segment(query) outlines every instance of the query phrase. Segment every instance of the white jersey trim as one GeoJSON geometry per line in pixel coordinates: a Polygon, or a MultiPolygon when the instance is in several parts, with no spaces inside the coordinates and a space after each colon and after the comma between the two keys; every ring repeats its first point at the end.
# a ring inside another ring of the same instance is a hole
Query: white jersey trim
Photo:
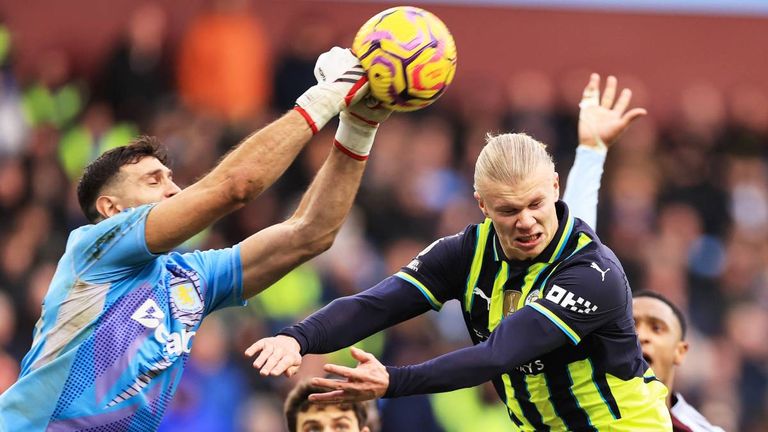
{"type": "Polygon", "coordinates": [[[673,417],[688,427],[694,432],[725,432],[722,428],[713,425],[700,413],[692,406],[685,401],[681,394],[676,392],[674,396],[676,400],[670,411],[673,417]]]}

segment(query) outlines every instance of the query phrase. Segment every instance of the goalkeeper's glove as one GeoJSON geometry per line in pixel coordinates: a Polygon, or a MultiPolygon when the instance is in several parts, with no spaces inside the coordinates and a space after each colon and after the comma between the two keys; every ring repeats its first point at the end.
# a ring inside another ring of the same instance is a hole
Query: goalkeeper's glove
{"type": "Polygon", "coordinates": [[[367,159],[373,144],[378,125],[389,117],[392,111],[383,107],[381,103],[366,92],[365,96],[345,109],[340,114],[340,120],[335,137],[335,147],[354,159],[363,160],[367,159]]]}
{"type": "Polygon", "coordinates": [[[314,73],[318,83],[307,90],[297,99],[295,108],[307,121],[314,135],[319,130],[342,109],[353,104],[361,99],[368,92],[368,82],[366,74],[359,62],[350,50],[338,47],[334,47],[329,51],[320,55],[315,66],[314,73]]]}

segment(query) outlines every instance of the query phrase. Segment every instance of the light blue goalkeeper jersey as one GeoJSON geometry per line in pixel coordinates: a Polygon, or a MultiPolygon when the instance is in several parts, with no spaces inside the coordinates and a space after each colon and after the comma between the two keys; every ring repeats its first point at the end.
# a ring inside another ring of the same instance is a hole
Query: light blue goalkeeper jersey
{"type": "Polygon", "coordinates": [[[145,239],[145,220],[152,206],[147,205],[125,211],[95,225],[84,226],[73,231],[44,301],[42,315],[36,327],[32,348],[22,361],[20,379],[0,397],[0,431],[152,431],[157,429],[167,405],[173,396],[188,358],[194,336],[204,316],[223,307],[246,304],[242,298],[242,274],[239,247],[183,254],[175,253],[156,255],[149,252],[145,239]]]}

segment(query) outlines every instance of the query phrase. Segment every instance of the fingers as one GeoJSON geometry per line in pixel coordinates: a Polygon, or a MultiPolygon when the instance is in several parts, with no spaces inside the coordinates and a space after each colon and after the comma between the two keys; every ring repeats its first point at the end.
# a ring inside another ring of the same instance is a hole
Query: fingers
{"type": "Polygon", "coordinates": [[[369,376],[369,372],[343,366],[332,364],[326,364],[323,369],[328,373],[344,377],[350,380],[355,380],[360,381],[364,380],[369,376]]]}
{"type": "Polygon", "coordinates": [[[356,383],[341,380],[324,378],[313,378],[311,381],[312,385],[327,389],[330,391],[322,393],[317,393],[310,395],[309,399],[314,402],[327,403],[336,403],[371,399],[365,397],[357,387],[356,383]]]}
{"type": "Polygon", "coordinates": [[[351,347],[350,349],[352,357],[356,360],[362,363],[372,361],[376,361],[376,358],[371,354],[361,349],[355,347],[351,347]]]}
{"type": "Polygon", "coordinates": [[[290,366],[290,359],[287,358],[282,354],[275,353],[274,355],[270,355],[260,370],[260,374],[263,376],[271,375],[276,376],[282,374],[287,367],[290,366]]]}
{"type": "Polygon", "coordinates": [[[274,351],[274,345],[270,344],[263,344],[261,351],[253,363],[254,368],[260,369],[266,362],[271,356],[274,351]]]}
{"type": "Polygon", "coordinates": [[[261,374],[265,376],[268,375],[274,376],[285,375],[286,377],[290,377],[294,375],[299,369],[300,365],[300,361],[296,361],[288,356],[283,356],[271,369],[267,368],[270,366],[269,363],[261,370],[261,374]]]}
{"type": "Polygon", "coordinates": [[[264,340],[260,340],[255,343],[251,345],[247,350],[246,348],[245,354],[246,356],[251,357],[263,349],[264,344],[264,340]]]}
{"type": "Polygon", "coordinates": [[[319,403],[338,403],[344,401],[343,397],[346,393],[342,390],[335,390],[330,392],[322,393],[318,393],[310,394],[308,398],[310,402],[319,403]]]}
{"type": "Polygon", "coordinates": [[[629,124],[638,118],[647,115],[647,111],[643,108],[634,108],[626,113],[622,116],[622,120],[625,124],[629,124]]]}
{"type": "Polygon", "coordinates": [[[601,106],[610,109],[613,105],[616,93],[617,83],[616,77],[611,75],[607,78],[606,82],[606,86],[604,90],[601,102],[601,106]]]}
{"type": "Polygon", "coordinates": [[[604,90],[601,99],[600,94],[600,76],[593,72],[590,76],[590,80],[583,92],[580,108],[595,106],[599,106],[609,109],[631,121],[638,117],[646,114],[645,110],[639,111],[633,111],[632,116],[627,117],[624,113],[629,106],[632,98],[632,90],[625,88],[621,92],[616,100],[617,86],[618,82],[615,76],[608,76],[604,90]]]}
{"type": "Polygon", "coordinates": [[[622,91],[613,109],[616,113],[622,114],[628,107],[632,97],[632,90],[624,88],[622,91]]]}
{"type": "Polygon", "coordinates": [[[311,379],[311,383],[316,386],[317,386],[331,390],[344,390],[344,385],[348,382],[337,379],[325,378],[320,377],[316,377],[311,379]]]}
{"type": "Polygon", "coordinates": [[[580,103],[580,107],[584,108],[582,107],[597,105],[599,104],[599,95],[600,77],[598,73],[593,73],[590,75],[590,79],[582,94],[582,99],[580,103]]]}

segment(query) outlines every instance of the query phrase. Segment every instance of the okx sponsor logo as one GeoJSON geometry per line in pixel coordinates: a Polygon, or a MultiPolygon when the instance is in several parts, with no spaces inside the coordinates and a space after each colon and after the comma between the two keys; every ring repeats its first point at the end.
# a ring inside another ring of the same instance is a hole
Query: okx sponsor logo
{"type": "Polygon", "coordinates": [[[550,301],[572,311],[579,313],[587,314],[595,312],[598,308],[598,306],[591,303],[590,301],[575,295],[571,292],[562,288],[557,285],[553,285],[546,294],[545,298],[550,301]]]}

